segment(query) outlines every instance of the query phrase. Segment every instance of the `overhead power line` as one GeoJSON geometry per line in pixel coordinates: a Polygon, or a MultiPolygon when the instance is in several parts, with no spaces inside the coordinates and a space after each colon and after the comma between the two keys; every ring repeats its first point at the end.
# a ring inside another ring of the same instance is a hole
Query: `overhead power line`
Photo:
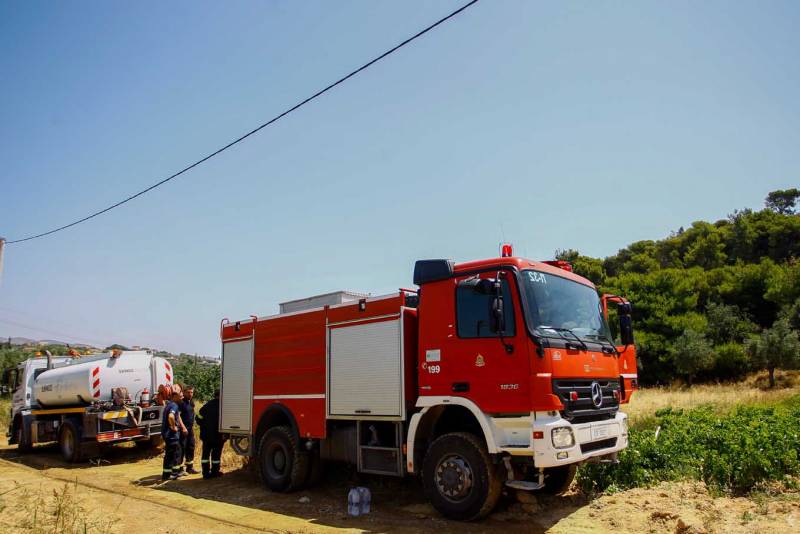
{"type": "MultiPolygon", "coordinates": [[[[0,317],[0,324],[4,324],[15,327],[42,333],[59,338],[65,338],[66,341],[75,342],[88,345],[95,347],[104,347],[109,345],[106,342],[100,343],[96,340],[93,341],[52,330],[33,325],[7,319],[0,317]]],[[[0,342],[2,342],[4,338],[0,336],[0,342]]]]}
{"type": "Polygon", "coordinates": [[[405,40],[322,89],[260,125],[211,153],[156,183],[116,203],[70,223],[44,232],[13,240],[7,240],[5,244],[14,244],[32,240],[50,235],[83,223],[112,210],[145,194],[198,166],[267,127],[363,71],[420,37],[474,5],[479,0],[473,0],[418,32],[405,40]]]}

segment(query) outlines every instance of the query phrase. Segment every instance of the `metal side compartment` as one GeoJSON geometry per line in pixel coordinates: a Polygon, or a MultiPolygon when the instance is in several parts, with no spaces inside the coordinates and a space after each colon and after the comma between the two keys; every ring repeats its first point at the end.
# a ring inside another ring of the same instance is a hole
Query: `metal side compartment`
{"type": "Polygon", "coordinates": [[[222,351],[222,371],[220,401],[220,432],[235,434],[249,434],[251,430],[252,411],[253,359],[254,337],[246,337],[223,342],[222,351]]]}
{"type": "Polygon", "coordinates": [[[327,410],[329,419],[404,420],[405,416],[403,347],[403,326],[400,313],[385,317],[366,319],[360,322],[334,323],[328,325],[327,348],[327,379],[328,383],[327,410]]]}

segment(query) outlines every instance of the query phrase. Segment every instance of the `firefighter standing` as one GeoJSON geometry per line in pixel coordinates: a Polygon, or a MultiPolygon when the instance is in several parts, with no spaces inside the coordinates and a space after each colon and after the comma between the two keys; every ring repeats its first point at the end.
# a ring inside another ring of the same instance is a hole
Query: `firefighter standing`
{"type": "Polygon", "coordinates": [[[181,460],[184,464],[185,472],[189,474],[196,474],[199,472],[194,469],[195,443],[194,425],[195,417],[195,404],[193,400],[193,396],[194,390],[192,386],[185,386],[183,394],[183,400],[179,407],[181,419],[186,431],[181,438],[181,460]]]}
{"type": "Polygon", "coordinates": [[[202,448],[201,463],[203,478],[207,479],[222,476],[220,469],[221,455],[225,439],[218,429],[219,425],[219,389],[214,394],[214,398],[202,406],[197,415],[198,424],[200,428],[200,437],[202,441],[202,448]]]}
{"type": "Polygon", "coordinates": [[[162,475],[162,480],[177,479],[180,475],[181,448],[180,439],[183,430],[178,403],[181,401],[182,397],[180,387],[176,385],[171,388],[167,386],[164,391],[168,400],[164,408],[162,421],[161,434],[165,444],[165,448],[162,475]]]}

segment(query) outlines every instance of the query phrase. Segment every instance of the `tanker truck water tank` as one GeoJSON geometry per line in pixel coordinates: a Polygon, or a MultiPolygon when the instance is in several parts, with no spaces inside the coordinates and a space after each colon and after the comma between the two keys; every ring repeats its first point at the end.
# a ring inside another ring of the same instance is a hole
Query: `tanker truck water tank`
{"type": "Polygon", "coordinates": [[[110,353],[76,359],[67,365],[42,372],[34,381],[34,399],[42,406],[86,405],[96,401],[111,401],[113,388],[122,387],[126,388],[130,397],[136,400],[144,389],[155,390],[159,384],[172,384],[172,368],[168,362],[145,351],[126,351],[115,357],[110,353]]]}

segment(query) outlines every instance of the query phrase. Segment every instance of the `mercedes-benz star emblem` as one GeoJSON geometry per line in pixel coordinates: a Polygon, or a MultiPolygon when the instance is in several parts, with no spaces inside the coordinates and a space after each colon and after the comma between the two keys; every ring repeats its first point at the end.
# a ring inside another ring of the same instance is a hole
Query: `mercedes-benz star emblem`
{"type": "Polygon", "coordinates": [[[598,382],[592,382],[591,387],[591,399],[593,404],[596,408],[600,408],[602,406],[603,400],[602,390],[598,382]]]}

